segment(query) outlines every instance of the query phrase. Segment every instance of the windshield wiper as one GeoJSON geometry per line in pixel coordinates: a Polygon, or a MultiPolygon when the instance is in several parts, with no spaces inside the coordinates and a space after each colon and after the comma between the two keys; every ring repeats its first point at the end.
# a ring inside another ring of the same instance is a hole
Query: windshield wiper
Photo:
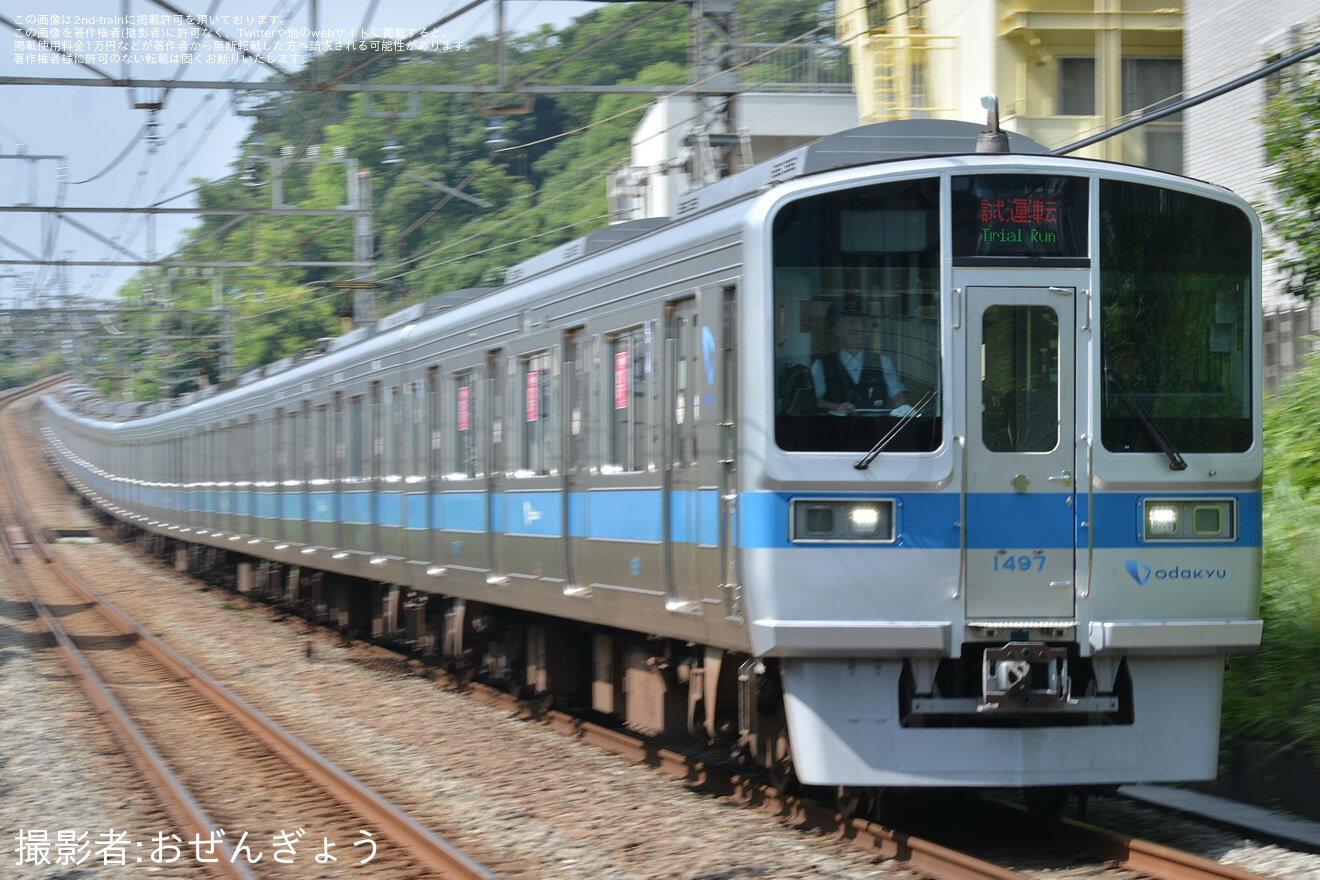
{"type": "Polygon", "coordinates": [[[865,470],[885,447],[902,429],[907,423],[920,414],[921,410],[935,397],[935,391],[928,391],[908,412],[904,414],[864,457],[854,464],[855,469],[865,470]]]}
{"type": "Polygon", "coordinates": [[[1103,371],[1105,376],[1113,382],[1122,400],[1141,424],[1147,434],[1167,457],[1171,470],[1185,470],[1188,465],[1155,419],[1137,400],[1128,389],[1117,372],[1105,364],[1103,371]]]}

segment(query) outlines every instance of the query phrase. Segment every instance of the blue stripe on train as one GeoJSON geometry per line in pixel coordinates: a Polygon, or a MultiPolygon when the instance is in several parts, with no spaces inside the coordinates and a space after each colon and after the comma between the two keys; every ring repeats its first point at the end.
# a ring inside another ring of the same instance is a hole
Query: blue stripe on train
{"type": "MultiPolygon", "coordinates": [[[[345,523],[462,531],[486,531],[492,517],[501,533],[553,538],[572,537],[610,540],[660,542],[664,534],[664,497],[658,488],[573,492],[565,509],[562,492],[507,492],[495,495],[489,505],[483,492],[404,495],[400,493],[328,492],[268,494],[245,491],[173,492],[159,489],[147,493],[158,508],[169,509],[190,503],[208,512],[297,520],[304,509],[307,521],[329,523],[338,515],[345,523]]],[[[969,547],[990,549],[1030,545],[1044,549],[1058,547],[1132,548],[1149,545],[1141,540],[1141,501],[1148,497],[1236,498],[1239,536],[1231,542],[1199,542],[1185,546],[1260,546],[1262,506],[1260,493],[1103,493],[1089,499],[1095,509],[1087,511],[1087,495],[1073,496],[1077,509],[1067,505],[1065,494],[994,493],[968,495],[969,547]],[[1090,515],[1095,520],[1093,539],[1080,524],[1090,515]]],[[[916,549],[956,549],[961,545],[959,496],[954,493],[869,495],[756,492],[739,495],[736,530],[742,548],[780,548],[794,546],[790,540],[790,503],[793,498],[824,497],[895,501],[896,547],[916,549]]],[[[668,522],[671,538],[681,543],[717,544],[720,526],[720,508],[717,490],[673,491],[668,522]]],[[[1159,547],[1180,546],[1177,542],[1160,542],[1159,547]]],[[[813,545],[827,549],[839,544],[813,545]]]]}

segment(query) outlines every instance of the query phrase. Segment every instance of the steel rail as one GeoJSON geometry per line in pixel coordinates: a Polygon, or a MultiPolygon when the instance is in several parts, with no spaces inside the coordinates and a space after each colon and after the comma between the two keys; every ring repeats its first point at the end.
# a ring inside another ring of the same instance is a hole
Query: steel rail
{"type": "Polygon", "coordinates": [[[782,794],[768,785],[723,770],[674,751],[657,747],[629,734],[595,724],[555,710],[537,711],[510,695],[479,684],[467,684],[466,689],[477,698],[496,707],[544,723],[552,729],[631,760],[650,766],[670,777],[732,799],[772,812],[790,823],[834,833],[853,846],[878,857],[903,862],[904,866],[942,880],[1026,880],[1026,875],[924,839],[862,819],[842,820],[833,810],[808,800],[782,794]]]}
{"type": "MultiPolygon", "coordinates": [[[[60,624],[36,594],[35,590],[22,573],[18,557],[6,533],[0,535],[4,545],[4,569],[8,580],[19,589],[44,627],[51,633],[64,660],[89,699],[110,723],[111,730],[124,748],[127,755],[155,791],[162,806],[179,827],[209,836],[217,826],[163,759],[101,678],[92,668],[60,624]]],[[[232,860],[233,851],[222,838],[219,843],[225,858],[205,863],[211,873],[223,880],[259,880],[245,865],[232,860]]],[[[20,520],[28,522],[6,445],[0,436],[0,467],[5,473],[5,481],[11,504],[20,520]]],[[[22,392],[0,396],[0,412],[26,397],[22,392]]],[[[25,525],[33,548],[38,543],[32,533],[30,525],[25,525]]],[[[32,394],[45,388],[33,385],[32,394]]]]}
{"type": "Polygon", "coordinates": [[[1116,867],[1167,880],[1262,880],[1262,875],[1256,874],[1158,844],[1105,830],[1074,819],[1062,818],[1059,822],[1059,839],[1065,840],[1097,857],[1111,860],[1116,867]]]}
{"type": "MultiPolygon", "coordinates": [[[[1104,829],[1076,819],[1059,817],[1050,830],[1050,838],[1088,853],[1093,857],[1111,862],[1115,868],[1136,872],[1162,880],[1270,880],[1267,877],[1166,846],[1104,829]]],[[[1026,813],[1027,809],[1021,805],[1007,802],[991,797],[984,797],[985,801],[998,808],[1016,813],[1026,813]]]]}
{"type": "MultiPolygon", "coordinates": [[[[185,683],[225,711],[271,749],[335,797],[361,812],[407,850],[412,857],[440,876],[457,880],[500,880],[497,875],[412,818],[405,810],[352,776],[169,647],[96,592],[81,577],[48,552],[49,543],[43,533],[30,531],[32,542],[56,573],[90,602],[125,635],[135,636],[140,646],[185,683]]],[[[0,435],[0,469],[4,470],[14,506],[22,511],[21,499],[4,439],[0,435]]],[[[140,732],[129,737],[136,753],[139,739],[150,749],[140,732]]],[[[80,673],[83,668],[93,675],[85,663],[74,664],[80,673]]],[[[153,762],[162,762],[152,748],[153,762]]],[[[29,594],[35,608],[40,602],[29,594]]],[[[214,825],[202,826],[208,833],[214,825]]],[[[171,800],[179,796],[170,790],[171,800]]],[[[31,522],[21,511],[19,517],[31,522]]],[[[104,697],[114,700],[107,690],[104,697]]],[[[78,651],[68,640],[70,650],[78,651]]]]}

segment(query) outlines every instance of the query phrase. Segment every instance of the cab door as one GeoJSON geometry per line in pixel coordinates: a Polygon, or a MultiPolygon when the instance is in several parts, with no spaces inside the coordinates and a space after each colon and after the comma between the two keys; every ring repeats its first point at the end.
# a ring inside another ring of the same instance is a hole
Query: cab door
{"type": "Polygon", "coordinates": [[[1074,473],[1075,403],[1075,333],[1076,291],[1069,287],[972,287],[967,288],[966,378],[967,404],[966,616],[969,620],[1028,621],[1072,618],[1075,610],[1076,490],[1074,473]]]}

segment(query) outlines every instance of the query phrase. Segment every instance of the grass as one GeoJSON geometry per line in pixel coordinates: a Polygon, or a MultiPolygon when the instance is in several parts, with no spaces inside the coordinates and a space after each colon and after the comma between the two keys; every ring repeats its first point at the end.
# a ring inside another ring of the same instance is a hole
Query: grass
{"type": "Polygon", "coordinates": [[[1320,366],[1320,358],[1313,358],[1268,405],[1265,418],[1265,451],[1266,471],[1263,506],[1263,572],[1261,616],[1265,623],[1261,648],[1256,654],[1232,659],[1225,683],[1223,730],[1226,746],[1247,739],[1310,749],[1320,767],[1320,677],[1314,673],[1320,666],[1320,366]]]}

